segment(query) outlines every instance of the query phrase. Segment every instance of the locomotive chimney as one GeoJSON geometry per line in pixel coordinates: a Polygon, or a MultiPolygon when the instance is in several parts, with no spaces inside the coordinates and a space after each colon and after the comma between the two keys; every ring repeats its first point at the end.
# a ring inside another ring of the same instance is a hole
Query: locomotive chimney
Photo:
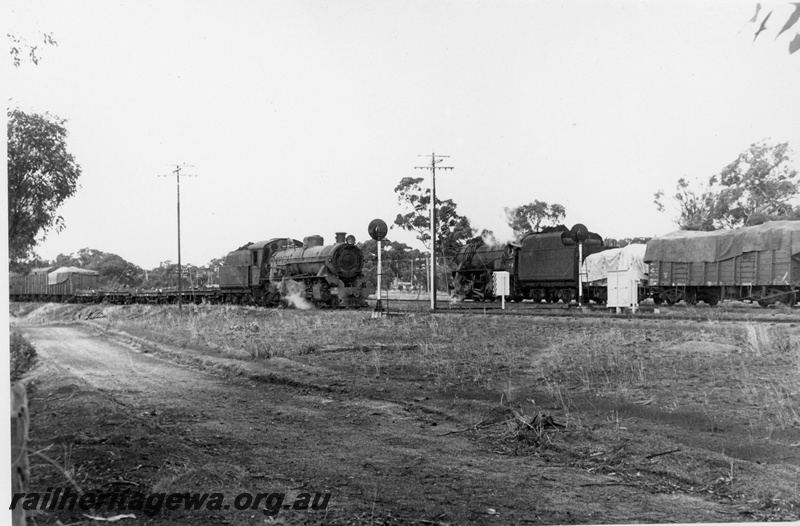
{"type": "Polygon", "coordinates": [[[336,239],[336,243],[345,243],[346,241],[346,232],[337,232],[335,233],[336,239]]]}

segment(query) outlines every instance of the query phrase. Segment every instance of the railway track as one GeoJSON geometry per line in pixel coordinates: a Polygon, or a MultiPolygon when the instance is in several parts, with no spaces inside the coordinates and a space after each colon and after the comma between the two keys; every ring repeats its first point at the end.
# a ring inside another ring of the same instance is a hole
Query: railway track
{"type": "MultiPolygon", "coordinates": [[[[704,305],[696,306],[681,304],[671,306],[641,305],[635,313],[627,309],[621,313],[616,313],[613,308],[592,304],[581,306],[574,304],[538,304],[530,302],[506,302],[506,308],[502,310],[500,302],[452,302],[444,300],[437,300],[435,313],[440,314],[467,314],[501,316],[512,316],[617,319],[664,321],[729,322],[752,322],[789,324],[796,323],[800,324],[800,309],[784,307],[763,308],[755,305],[751,306],[739,303],[732,310],[704,305]]],[[[430,301],[426,299],[382,299],[382,308],[387,315],[401,315],[418,312],[430,312],[430,301]]],[[[370,308],[374,308],[375,300],[369,300],[370,308]]]]}

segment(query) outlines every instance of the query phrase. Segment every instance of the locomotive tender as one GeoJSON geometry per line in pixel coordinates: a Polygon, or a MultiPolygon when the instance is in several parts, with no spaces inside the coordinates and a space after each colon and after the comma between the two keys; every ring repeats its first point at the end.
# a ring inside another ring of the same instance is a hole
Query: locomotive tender
{"type": "MultiPolygon", "coordinates": [[[[585,238],[582,242],[582,258],[606,249],[602,237],[585,229],[583,225],[579,224],[568,230],[563,224],[543,232],[532,232],[524,235],[519,242],[496,245],[487,244],[483,238],[475,238],[460,250],[456,258],[456,269],[453,273],[453,283],[456,296],[478,300],[495,299],[492,287],[492,273],[498,271],[510,272],[510,296],[515,301],[527,300],[552,302],[568,302],[578,298],[578,288],[579,250],[577,232],[585,232],[585,238]]],[[[587,299],[596,299],[589,290],[587,299]]]]}

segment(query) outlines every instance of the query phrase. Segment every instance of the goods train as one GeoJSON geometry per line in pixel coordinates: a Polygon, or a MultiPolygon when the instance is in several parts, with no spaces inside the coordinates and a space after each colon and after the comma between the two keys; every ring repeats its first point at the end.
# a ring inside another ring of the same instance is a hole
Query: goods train
{"type": "MultiPolygon", "coordinates": [[[[365,307],[367,297],[375,291],[375,286],[363,274],[364,258],[353,237],[337,232],[335,244],[325,245],[323,237],[317,235],[306,237],[303,242],[288,238],[276,238],[249,244],[229,253],[220,269],[219,288],[181,291],[181,300],[187,302],[254,304],[273,306],[308,301],[318,306],[337,307],[365,307]]],[[[178,300],[177,290],[119,291],[99,290],[99,272],[72,267],[57,269],[37,269],[27,276],[11,276],[9,283],[11,301],[107,302],[116,303],[171,303],[178,300]]]]}
{"type": "MultiPolygon", "coordinates": [[[[775,221],[756,226],[708,232],[679,231],[651,239],[647,244],[623,249],[608,249],[599,235],[586,232],[583,243],[582,278],[583,301],[606,302],[605,271],[613,264],[635,269],[640,299],[650,298],[657,304],[684,301],[690,305],[702,301],[712,306],[725,299],[756,302],[763,307],[773,303],[795,304],[800,286],[800,221],[775,221]]],[[[510,297],[515,300],[529,299],[550,302],[575,300],[578,293],[578,253],[576,232],[583,225],[576,225],[571,231],[562,226],[546,233],[529,233],[518,242],[492,246],[477,238],[462,248],[457,257],[453,280],[454,293],[462,298],[481,300],[493,299],[492,274],[497,271],[510,272],[510,297]]]]}

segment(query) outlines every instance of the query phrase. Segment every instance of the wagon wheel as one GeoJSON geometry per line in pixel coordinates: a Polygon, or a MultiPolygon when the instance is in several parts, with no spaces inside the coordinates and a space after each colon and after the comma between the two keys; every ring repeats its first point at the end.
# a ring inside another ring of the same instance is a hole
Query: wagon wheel
{"type": "Polygon", "coordinates": [[[796,294],[795,292],[791,292],[782,296],[780,299],[781,302],[788,306],[793,306],[796,302],[796,294]]]}
{"type": "Polygon", "coordinates": [[[717,305],[719,301],[718,297],[714,295],[710,295],[703,298],[703,301],[712,307],[717,305]]]}
{"type": "Polygon", "coordinates": [[[671,306],[677,303],[682,298],[679,292],[675,290],[669,290],[662,293],[662,296],[666,303],[671,306]]]}

